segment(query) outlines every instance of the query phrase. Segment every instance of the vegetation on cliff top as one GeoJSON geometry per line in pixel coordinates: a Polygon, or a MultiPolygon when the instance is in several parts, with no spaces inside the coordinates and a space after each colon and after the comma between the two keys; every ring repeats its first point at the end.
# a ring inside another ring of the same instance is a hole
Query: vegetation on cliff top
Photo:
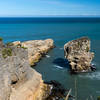
{"type": "Polygon", "coordinates": [[[9,42],[5,44],[8,46],[13,46],[13,43],[9,42]]]}
{"type": "Polygon", "coordinates": [[[2,39],[4,38],[0,37],[0,41],[4,40],[2,39]]]}
{"type": "Polygon", "coordinates": [[[21,48],[26,49],[27,49],[27,47],[21,46],[21,48]]]}
{"type": "Polygon", "coordinates": [[[20,44],[19,44],[16,46],[24,49],[27,49],[27,47],[25,47],[20,44]]]}
{"type": "Polygon", "coordinates": [[[7,58],[8,56],[12,56],[12,49],[10,48],[5,48],[2,50],[2,54],[3,58],[7,58]]]}
{"type": "MultiPolygon", "coordinates": [[[[2,47],[1,52],[2,53],[2,56],[4,59],[7,58],[8,56],[12,56],[12,51],[14,51],[12,50],[12,47],[9,46],[14,46],[14,44],[12,42],[9,42],[4,45],[4,47],[2,47]]],[[[19,45],[17,45],[17,47],[23,48],[23,49],[28,49],[20,44],[19,45]]],[[[2,41],[3,39],[0,37],[0,41],[2,41]]],[[[15,47],[16,47],[16,46],[15,47]]]]}

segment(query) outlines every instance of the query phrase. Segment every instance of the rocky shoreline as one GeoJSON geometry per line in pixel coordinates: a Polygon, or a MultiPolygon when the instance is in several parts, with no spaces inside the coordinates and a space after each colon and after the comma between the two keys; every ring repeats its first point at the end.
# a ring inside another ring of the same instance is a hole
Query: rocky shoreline
{"type": "Polygon", "coordinates": [[[28,52],[28,56],[30,65],[32,66],[36,65],[36,64],[41,58],[47,54],[49,50],[53,49],[55,46],[54,45],[54,41],[51,39],[47,39],[45,40],[34,40],[22,42],[18,41],[13,42],[13,44],[19,46],[20,48],[20,46],[24,48],[27,48],[28,52]]]}
{"type": "Polygon", "coordinates": [[[42,56],[42,54],[43,54],[47,53],[50,49],[54,47],[53,42],[53,40],[49,39],[47,40],[38,40],[23,42],[24,43],[18,42],[4,44],[2,40],[0,40],[0,100],[42,100],[47,97],[49,93],[46,92],[50,92],[50,88],[46,83],[45,85],[42,79],[42,76],[32,68],[31,69],[30,65],[34,65],[42,56]],[[35,55],[37,55],[41,55],[38,57],[35,55]],[[30,61],[34,60],[33,61],[33,62],[30,61]]]}
{"type": "MultiPolygon", "coordinates": [[[[52,39],[40,40],[35,40],[27,41],[23,42],[17,41],[10,43],[4,44],[1,38],[0,41],[0,100],[59,100],[63,98],[64,99],[67,94],[69,90],[65,89],[61,84],[56,81],[44,82],[42,79],[42,75],[34,70],[31,66],[33,66],[44,56],[48,53],[48,51],[54,48],[54,42],[52,39]]],[[[64,45],[64,50],[65,58],[69,61],[70,67],[72,72],[77,73],[83,72],[94,71],[95,69],[95,68],[92,64],[91,66],[91,62],[94,56],[94,52],[90,52],[90,39],[86,37],[83,37],[78,39],[70,41],[64,45]]],[[[74,98],[73,96],[69,95],[69,97],[74,98]]]]}

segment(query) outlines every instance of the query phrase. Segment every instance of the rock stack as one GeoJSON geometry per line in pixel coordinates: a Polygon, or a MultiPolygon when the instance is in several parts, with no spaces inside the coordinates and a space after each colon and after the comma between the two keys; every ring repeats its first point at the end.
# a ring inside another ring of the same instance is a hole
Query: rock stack
{"type": "Polygon", "coordinates": [[[90,52],[90,39],[87,37],[83,37],[75,40],[70,41],[64,45],[64,50],[65,58],[68,60],[71,67],[71,71],[74,72],[86,72],[91,70],[91,62],[94,56],[94,53],[92,52],[90,52]]]}

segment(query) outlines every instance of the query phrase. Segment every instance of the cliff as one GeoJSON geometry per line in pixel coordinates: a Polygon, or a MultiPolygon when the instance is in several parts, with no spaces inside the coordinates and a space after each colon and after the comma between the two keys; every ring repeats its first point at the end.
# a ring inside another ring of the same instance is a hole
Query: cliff
{"type": "MultiPolygon", "coordinates": [[[[46,91],[50,89],[48,87],[45,83],[44,85],[41,75],[33,69],[30,66],[28,59],[30,58],[28,58],[29,53],[28,53],[30,49],[26,49],[25,47],[19,46],[20,45],[15,46],[11,43],[9,43],[6,45],[4,45],[0,40],[0,43],[3,45],[0,45],[0,100],[41,100],[47,96],[46,91]]],[[[29,43],[28,41],[28,46],[29,44],[34,47],[34,42],[32,45],[30,41],[29,43]]],[[[23,44],[27,43],[27,42],[23,43],[23,44]]]]}
{"type": "Polygon", "coordinates": [[[13,42],[14,45],[21,46],[24,48],[27,48],[28,50],[28,54],[29,62],[31,66],[35,65],[35,63],[37,63],[42,57],[43,56],[51,49],[54,48],[54,43],[52,39],[47,39],[45,40],[36,40],[26,41],[21,43],[20,41],[13,42]]]}
{"type": "Polygon", "coordinates": [[[64,45],[65,58],[68,59],[69,63],[71,67],[71,70],[74,72],[86,72],[91,70],[91,62],[94,56],[94,53],[92,52],[90,52],[90,39],[87,37],[83,37],[75,40],[70,41],[64,45]]]}

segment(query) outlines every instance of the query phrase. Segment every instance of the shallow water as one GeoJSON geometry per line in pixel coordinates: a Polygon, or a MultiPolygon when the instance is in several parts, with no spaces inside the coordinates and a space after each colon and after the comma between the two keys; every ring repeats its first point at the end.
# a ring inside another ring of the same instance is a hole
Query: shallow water
{"type": "Polygon", "coordinates": [[[90,22],[86,21],[85,23],[85,19],[83,19],[84,21],[78,21],[78,19],[77,18],[75,22],[70,22],[66,21],[61,23],[62,22],[40,22],[42,23],[36,22],[17,22],[19,23],[13,22],[12,24],[8,23],[5,20],[5,23],[0,22],[0,36],[4,38],[4,42],[20,40],[21,41],[32,40],[37,39],[37,40],[41,39],[52,38],[55,42],[56,48],[55,48],[49,52],[47,56],[43,58],[42,59],[34,68],[39,72],[42,74],[44,80],[47,81],[52,80],[56,80],[63,84],[65,87],[69,89],[72,88],[72,93],[74,96],[75,92],[75,91],[77,91],[77,100],[86,100],[88,97],[88,100],[92,100],[90,98],[91,94],[95,100],[100,94],[100,53],[100,21],[92,21],[90,22]],[[81,37],[82,36],[88,36],[91,40],[92,47],[92,51],[95,52],[95,57],[93,61],[94,64],[96,64],[97,70],[96,72],[91,73],[87,73],[76,75],[71,75],[69,72],[69,67],[67,62],[64,58],[64,52],[63,47],[65,43],[71,40],[81,37]],[[76,86],[77,90],[76,90],[75,89],[75,80],[76,82],[76,86]]]}

